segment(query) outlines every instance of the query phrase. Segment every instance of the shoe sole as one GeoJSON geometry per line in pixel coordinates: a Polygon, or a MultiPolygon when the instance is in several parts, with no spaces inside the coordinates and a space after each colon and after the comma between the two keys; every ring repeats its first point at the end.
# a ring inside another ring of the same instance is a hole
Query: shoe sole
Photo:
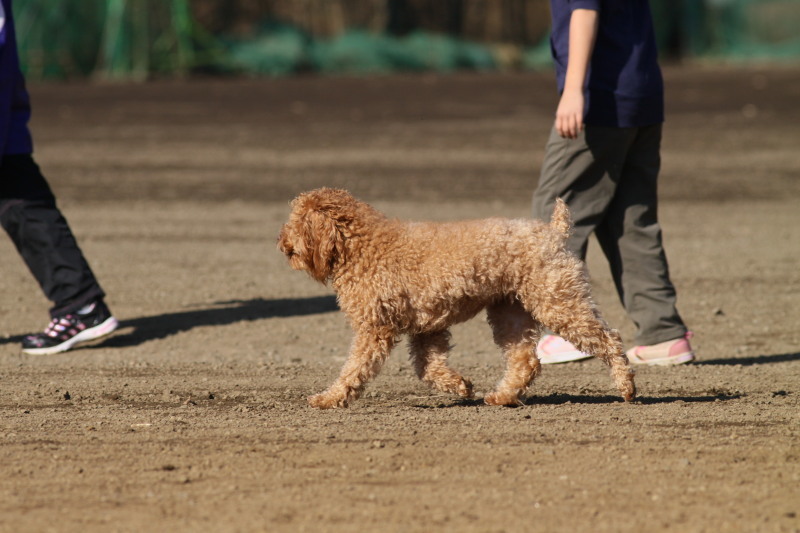
{"type": "Polygon", "coordinates": [[[23,349],[24,353],[32,355],[47,355],[59,353],[67,351],[77,344],[101,338],[111,333],[117,329],[118,325],[118,321],[114,317],[110,317],[105,321],[97,326],[85,330],[58,345],[44,348],[33,348],[23,349]]]}
{"type": "Polygon", "coordinates": [[[626,354],[631,364],[639,365],[662,366],[671,366],[683,364],[693,361],[695,358],[694,352],[686,352],[671,357],[655,359],[642,359],[635,355],[626,354]]]}
{"type": "Polygon", "coordinates": [[[541,364],[558,364],[589,359],[593,356],[580,352],[568,352],[563,354],[553,355],[539,356],[539,360],[541,364]]]}

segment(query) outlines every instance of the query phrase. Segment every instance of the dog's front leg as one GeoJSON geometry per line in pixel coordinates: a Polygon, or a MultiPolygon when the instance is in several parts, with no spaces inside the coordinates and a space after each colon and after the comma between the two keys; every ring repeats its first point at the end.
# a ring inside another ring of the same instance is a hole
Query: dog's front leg
{"type": "Polygon", "coordinates": [[[360,396],[367,382],[378,374],[394,345],[395,337],[391,332],[371,329],[356,331],[348,359],[343,367],[337,380],[325,391],[307,398],[309,403],[313,407],[324,409],[346,407],[360,396]]]}
{"type": "Polygon", "coordinates": [[[536,344],[540,331],[540,326],[518,301],[502,301],[487,307],[487,317],[492,329],[495,342],[503,351],[506,362],[506,373],[495,390],[484,397],[485,404],[493,405],[516,406],[522,404],[522,396],[535,377],[539,374],[541,366],[535,355],[536,344]]]}
{"type": "Polygon", "coordinates": [[[473,384],[447,365],[447,358],[450,347],[450,334],[447,330],[436,332],[412,335],[409,341],[409,347],[413,364],[418,377],[423,381],[443,392],[455,394],[463,398],[473,398],[473,384]]]}

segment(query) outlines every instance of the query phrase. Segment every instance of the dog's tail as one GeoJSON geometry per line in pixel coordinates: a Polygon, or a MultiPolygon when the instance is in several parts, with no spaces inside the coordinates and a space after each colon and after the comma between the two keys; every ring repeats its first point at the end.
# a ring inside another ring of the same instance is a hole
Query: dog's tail
{"type": "Polygon", "coordinates": [[[565,201],[557,197],[550,224],[551,228],[565,240],[568,238],[572,230],[572,223],[569,210],[565,201]]]}

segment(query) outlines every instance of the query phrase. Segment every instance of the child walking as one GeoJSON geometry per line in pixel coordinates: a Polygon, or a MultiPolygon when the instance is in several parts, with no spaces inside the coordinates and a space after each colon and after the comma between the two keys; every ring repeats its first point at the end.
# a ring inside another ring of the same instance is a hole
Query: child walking
{"type": "MultiPolygon", "coordinates": [[[[657,183],[660,166],[660,146],[664,116],[663,82],[659,65],[650,8],[647,0],[551,0],[552,29],[551,44],[560,98],[538,185],[533,197],[533,216],[546,220],[550,218],[556,198],[563,198],[570,208],[575,228],[567,244],[575,254],[584,259],[590,234],[594,233],[609,264],[620,300],[636,326],[636,345],[626,353],[633,364],[670,365],[691,362],[695,357],[689,342],[690,335],[676,308],[676,291],[670,279],[657,212],[657,183]]],[[[589,357],[566,341],[553,335],[544,335],[536,350],[542,363],[559,363],[589,357]]]]}
{"type": "Polygon", "coordinates": [[[117,322],[104,302],[105,294],[95,278],[54,198],[52,191],[32,156],[33,146],[27,124],[30,117],[30,103],[19,65],[11,5],[11,0],[1,0],[0,5],[0,222],[53,306],[50,311],[51,321],[43,332],[27,336],[22,341],[23,351],[30,354],[52,354],[68,350],[77,344],[107,335],[116,329],[117,322]]]}

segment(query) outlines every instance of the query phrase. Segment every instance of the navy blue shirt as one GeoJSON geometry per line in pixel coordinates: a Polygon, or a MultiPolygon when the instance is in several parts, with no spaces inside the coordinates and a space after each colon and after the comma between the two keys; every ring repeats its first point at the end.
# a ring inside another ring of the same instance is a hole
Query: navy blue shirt
{"type": "Polygon", "coordinates": [[[14,154],[32,154],[32,140],[27,126],[31,112],[29,100],[24,81],[19,65],[16,43],[16,39],[11,8],[11,0],[2,0],[0,14],[0,62],[0,156],[14,154]]]}
{"type": "Polygon", "coordinates": [[[584,121],[587,125],[626,127],[636,127],[656,124],[664,121],[663,81],[658,63],[658,56],[650,8],[647,0],[551,0],[552,29],[551,36],[551,47],[556,69],[559,94],[564,90],[569,48],[569,25],[572,12],[577,9],[588,9],[598,11],[598,32],[589,68],[585,93],[586,107],[584,121]]]}

